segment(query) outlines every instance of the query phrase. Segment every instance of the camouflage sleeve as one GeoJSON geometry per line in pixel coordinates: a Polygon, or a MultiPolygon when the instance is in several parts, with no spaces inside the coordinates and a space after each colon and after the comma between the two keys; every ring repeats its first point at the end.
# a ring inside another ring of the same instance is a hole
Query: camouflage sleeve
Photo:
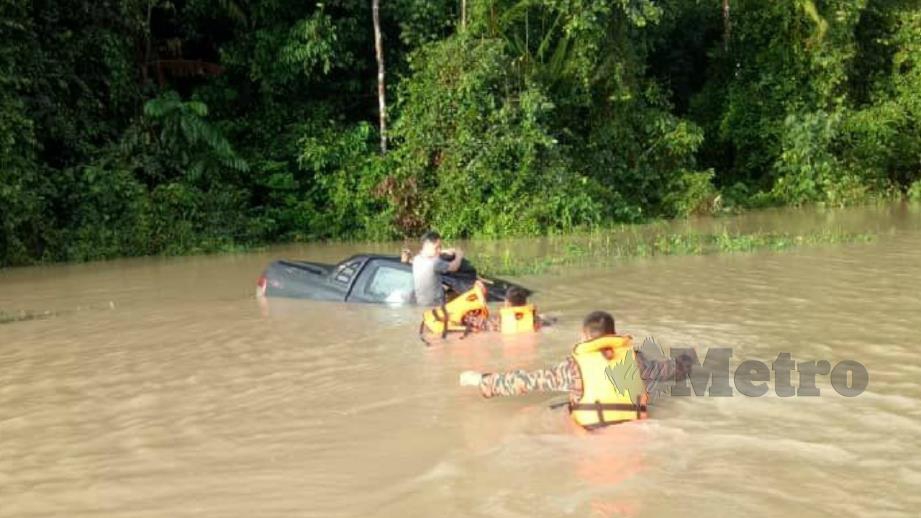
{"type": "Polygon", "coordinates": [[[485,330],[491,331],[495,331],[497,332],[501,330],[501,322],[499,316],[495,315],[491,315],[487,320],[485,324],[485,330]]]}
{"type": "Polygon", "coordinates": [[[551,369],[541,369],[533,371],[517,370],[507,372],[484,374],[480,384],[480,390],[484,397],[505,396],[518,395],[536,391],[558,391],[563,392],[571,390],[575,385],[575,379],[578,375],[576,367],[572,358],[568,358],[551,369]]]}
{"type": "Polygon", "coordinates": [[[641,377],[647,384],[660,382],[664,382],[674,379],[682,373],[687,371],[686,365],[690,360],[683,357],[677,360],[673,358],[649,358],[641,351],[636,351],[636,357],[641,377]]]}

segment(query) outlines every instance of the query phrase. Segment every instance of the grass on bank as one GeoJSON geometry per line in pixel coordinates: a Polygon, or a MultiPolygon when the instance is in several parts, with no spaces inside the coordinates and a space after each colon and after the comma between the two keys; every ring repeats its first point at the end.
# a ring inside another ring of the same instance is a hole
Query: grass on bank
{"type": "Polygon", "coordinates": [[[875,235],[868,233],[853,233],[836,230],[827,230],[801,234],[766,232],[732,232],[725,230],[715,233],[694,232],[684,233],[669,233],[661,232],[645,235],[635,232],[624,235],[593,236],[581,242],[572,242],[565,244],[560,252],[542,257],[520,257],[507,248],[501,256],[483,253],[474,254],[470,259],[484,275],[530,275],[546,273],[557,267],[586,264],[607,265],[618,261],[644,257],[704,255],[723,253],[743,253],[759,251],[781,251],[799,247],[847,243],[865,243],[875,240],[875,235]]]}

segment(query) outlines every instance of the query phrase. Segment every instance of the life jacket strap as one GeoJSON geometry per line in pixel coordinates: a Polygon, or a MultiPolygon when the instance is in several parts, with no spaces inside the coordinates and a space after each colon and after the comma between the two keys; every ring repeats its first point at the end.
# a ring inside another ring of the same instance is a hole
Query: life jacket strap
{"type": "MultiPolygon", "coordinates": [[[[443,339],[447,336],[449,321],[449,315],[444,302],[441,306],[442,317],[442,321],[443,325],[442,334],[441,338],[443,339]]],[[[437,318],[438,316],[436,310],[433,310],[433,315],[437,318]]]]}
{"type": "MultiPolygon", "coordinates": [[[[450,316],[444,304],[439,308],[434,308],[429,311],[433,319],[441,323],[442,325],[440,336],[443,339],[447,337],[448,333],[455,332],[463,333],[464,337],[472,331],[469,325],[465,325],[464,330],[454,329],[450,329],[450,316]]],[[[425,318],[423,319],[419,329],[420,338],[427,345],[431,345],[424,337],[426,326],[425,318]]]]}
{"type": "Polygon", "coordinates": [[[569,405],[570,411],[593,411],[597,412],[598,423],[591,425],[585,427],[588,429],[595,428],[611,424],[615,424],[632,420],[626,420],[606,421],[604,418],[604,411],[636,411],[636,420],[643,419],[643,413],[647,412],[647,405],[640,402],[639,396],[636,404],[620,403],[601,403],[599,400],[594,403],[577,403],[569,405]]]}
{"type": "Polygon", "coordinates": [[[585,410],[595,410],[606,411],[610,410],[617,411],[647,411],[647,405],[639,405],[623,403],[577,403],[575,404],[570,404],[570,409],[574,411],[585,410]]]}
{"type": "Polygon", "coordinates": [[[583,429],[588,431],[592,431],[609,426],[619,424],[630,422],[632,422],[635,420],[615,420],[613,421],[605,421],[594,424],[588,425],[581,425],[583,429]]]}
{"type": "Polygon", "coordinates": [[[426,327],[424,319],[423,321],[419,327],[419,337],[422,342],[428,347],[432,345],[425,337],[425,333],[426,327]]]}

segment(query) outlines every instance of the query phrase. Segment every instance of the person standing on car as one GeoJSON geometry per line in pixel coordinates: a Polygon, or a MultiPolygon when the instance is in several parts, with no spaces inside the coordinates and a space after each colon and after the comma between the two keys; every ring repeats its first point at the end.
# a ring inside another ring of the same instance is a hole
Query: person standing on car
{"type": "Polygon", "coordinates": [[[464,253],[459,249],[442,249],[441,237],[436,231],[427,231],[422,237],[422,246],[420,252],[414,257],[412,262],[413,270],[414,288],[417,304],[431,307],[444,305],[445,295],[440,275],[444,273],[456,271],[460,268],[464,253]],[[442,254],[454,257],[450,261],[442,258],[442,254]]]}

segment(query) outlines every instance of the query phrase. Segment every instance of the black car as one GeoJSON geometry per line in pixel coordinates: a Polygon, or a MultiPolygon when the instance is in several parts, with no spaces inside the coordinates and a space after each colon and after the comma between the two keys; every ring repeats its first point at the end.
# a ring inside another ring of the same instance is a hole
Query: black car
{"type": "MultiPolygon", "coordinates": [[[[346,302],[407,304],[414,303],[414,290],[412,266],[403,262],[396,256],[366,254],[353,256],[335,265],[331,265],[304,261],[280,260],[272,262],[258,279],[257,296],[301,298],[346,302]]],[[[441,275],[447,290],[448,299],[471,288],[478,278],[487,284],[490,301],[503,301],[507,289],[514,285],[500,279],[487,279],[478,277],[476,269],[465,259],[458,271],[441,275]]],[[[522,288],[529,294],[529,290],[522,288]]]]}

